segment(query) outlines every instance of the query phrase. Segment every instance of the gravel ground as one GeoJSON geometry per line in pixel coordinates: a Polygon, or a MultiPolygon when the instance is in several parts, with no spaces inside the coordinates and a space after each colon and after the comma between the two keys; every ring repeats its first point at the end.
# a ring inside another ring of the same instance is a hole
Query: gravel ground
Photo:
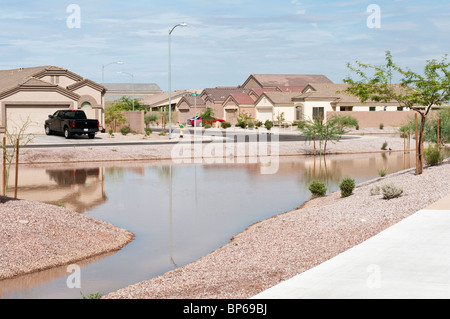
{"type": "MultiPolygon", "coordinates": [[[[109,294],[104,298],[247,298],[321,263],[358,244],[448,194],[450,184],[449,163],[437,167],[427,168],[422,176],[417,176],[411,171],[390,175],[384,180],[393,180],[405,189],[405,195],[389,202],[369,195],[369,189],[377,180],[358,186],[351,197],[343,199],[337,194],[310,201],[303,208],[277,216],[250,226],[247,230],[235,236],[228,244],[208,255],[190,264],[152,279],[109,294]]],[[[1,197],[0,210],[0,279],[71,263],[106,252],[118,250],[132,240],[133,234],[114,226],[59,207],[21,200],[11,200],[1,197]]],[[[81,146],[42,149],[36,148],[22,150],[19,162],[29,164],[79,162],[146,160],[171,159],[174,145],[136,145],[132,146],[81,146]]],[[[404,140],[391,134],[359,136],[355,139],[329,144],[328,151],[335,154],[344,153],[378,152],[385,141],[392,150],[403,150],[404,140]]],[[[310,154],[313,149],[313,143],[297,142],[285,142],[269,146],[269,153],[276,150],[283,155],[310,154]]]]}
{"type": "Polygon", "coordinates": [[[130,286],[104,296],[107,299],[133,298],[172,299],[242,299],[251,297],[277,284],[309,269],[327,260],[364,241],[432,203],[448,195],[450,188],[450,165],[448,162],[440,166],[426,168],[423,175],[416,176],[412,169],[358,185],[353,195],[347,198],[341,198],[339,193],[334,193],[326,197],[309,201],[300,209],[282,214],[254,224],[236,236],[226,245],[206,256],[190,264],[152,279],[130,286]],[[378,196],[370,196],[370,188],[391,181],[404,189],[403,197],[387,201],[378,196]]]}
{"type": "Polygon", "coordinates": [[[22,200],[15,200],[4,197],[0,197],[1,202],[0,207],[0,280],[76,262],[105,253],[119,250],[133,239],[134,235],[127,231],[112,225],[60,207],[41,203],[22,200]]]}

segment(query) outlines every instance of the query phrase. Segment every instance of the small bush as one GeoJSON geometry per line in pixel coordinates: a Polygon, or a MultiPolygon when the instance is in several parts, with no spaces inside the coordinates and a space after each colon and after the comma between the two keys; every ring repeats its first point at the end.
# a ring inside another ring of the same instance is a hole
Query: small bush
{"type": "Polygon", "coordinates": [[[379,126],[379,129],[382,130],[384,129],[384,124],[381,123],[379,126]]]}
{"type": "Polygon", "coordinates": [[[236,126],[234,127],[242,127],[240,128],[245,129],[247,125],[246,123],[242,121],[238,121],[238,123],[234,125],[236,126]]]}
{"type": "Polygon", "coordinates": [[[380,177],[384,177],[386,175],[387,169],[382,168],[384,169],[379,169],[379,171],[378,172],[380,177]]]}
{"type": "Polygon", "coordinates": [[[264,124],[264,125],[267,130],[271,130],[271,129],[273,126],[273,122],[269,120],[266,120],[264,124]]]}
{"type": "Polygon", "coordinates": [[[164,131],[162,131],[158,134],[161,136],[165,136],[166,134],[166,132],[164,131]]]}
{"type": "Polygon", "coordinates": [[[258,120],[257,122],[256,120],[255,126],[258,128],[264,125],[263,124],[262,122],[258,120]]]}
{"type": "Polygon", "coordinates": [[[222,128],[225,129],[231,127],[231,123],[227,122],[222,122],[221,125],[222,128]]]}
{"type": "Polygon", "coordinates": [[[207,124],[203,126],[205,127],[203,128],[207,129],[211,128],[211,125],[209,124],[207,124]]]}
{"type": "Polygon", "coordinates": [[[316,180],[315,180],[310,183],[308,188],[311,192],[313,196],[314,197],[318,197],[325,196],[327,189],[324,183],[316,180]]]}
{"type": "Polygon", "coordinates": [[[442,163],[443,159],[443,155],[438,145],[431,145],[431,144],[426,148],[424,150],[424,159],[426,164],[429,165],[433,166],[442,163]]]}
{"type": "Polygon", "coordinates": [[[249,121],[248,124],[247,123],[249,129],[253,129],[255,126],[253,122],[251,121],[249,121]]]}
{"type": "Polygon", "coordinates": [[[370,195],[373,196],[380,195],[381,190],[380,186],[376,185],[372,187],[371,187],[370,191],[370,195]]]}
{"type": "Polygon", "coordinates": [[[339,186],[341,191],[341,197],[347,197],[353,194],[353,190],[355,187],[355,180],[350,178],[344,178],[339,186]]]}
{"type": "Polygon", "coordinates": [[[383,196],[383,198],[388,200],[400,197],[403,193],[403,189],[399,187],[398,187],[392,182],[382,185],[381,189],[383,196]]]}
{"type": "Polygon", "coordinates": [[[386,150],[388,145],[389,144],[385,141],[382,146],[381,149],[382,150],[386,150]]]}
{"type": "Polygon", "coordinates": [[[130,133],[131,131],[130,127],[129,126],[126,126],[122,127],[120,131],[121,131],[122,135],[126,135],[130,133]]]}
{"type": "Polygon", "coordinates": [[[148,136],[152,134],[152,129],[151,128],[147,128],[146,130],[145,128],[145,134],[148,136]]]}

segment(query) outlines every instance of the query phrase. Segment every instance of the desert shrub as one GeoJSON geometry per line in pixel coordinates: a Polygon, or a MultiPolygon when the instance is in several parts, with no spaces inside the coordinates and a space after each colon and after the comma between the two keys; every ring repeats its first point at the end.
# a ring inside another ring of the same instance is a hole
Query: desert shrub
{"type": "Polygon", "coordinates": [[[341,191],[341,197],[347,197],[353,194],[353,190],[355,187],[355,180],[350,178],[344,178],[340,184],[339,186],[341,191]]]}
{"type": "Polygon", "coordinates": [[[380,195],[381,189],[379,185],[374,185],[376,186],[371,187],[370,191],[370,195],[373,196],[380,195]]]}
{"type": "Polygon", "coordinates": [[[309,185],[308,189],[310,190],[313,196],[314,197],[318,197],[325,196],[327,189],[324,183],[320,181],[314,180],[309,184],[309,185]]]}
{"type": "Polygon", "coordinates": [[[207,124],[203,126],[205,127],[203,128],[207,129],[211,128],[211,125],[209,124],[207,124]]]}
{"type": "Polygon", "coordinates": [[[426,164],[433,166],[442,163],[443,159],[443,155],[438,145],[434,145],[430,144],[427,148],[424,149],[424,159],[426,164]]]}
{"type": "Polygon", "coordinates": [[[146,128],[145,130],[145,134],[148,136],[152,134],[152,129],[150,128],[146,128]]]}
{"type": "Polygon", "coordinates": [[[381,189],[383,196],[384,199],[388,199],[387,200],[396,198],[402,196],[403,192],[403,190],[402,188],[397,186],[392,182],[382,185],[381,189]]]}
{"type": "Polygon", "coordinates": [[[130,133],[131,132],[131,128],[129,126],[125,126],[120,129],[120,130],[123,135],[126,135],[130,133]]]}
{"type": "Polygon", "coordinates": [[[389,144],[385,141],[382,145],[381,150],[386,150],[388,145],[389,144]]]}
{"type": "Polygon", "coordinates": [[[258,120],[257,122],[256,120],[255,126],[258,128],[264,125],[263,124],[262,122],[258,120]]]}
{"type": "Polygon", "coordinates": [[[253,129],[255,125],[254,124],[252,121],[250,121],[247,123],[248,127],[248,128],[253,129]]]}
{"type": "Polygon", "coordinates": [[[273,126],[273,122],[269,120],[266,120],[264,124],[264,125],[267,130],[271,130],[271,129],[273,126]]]}
{"type": "Polygon", "coordinates": [[[384,125],[382,122],[379,126],[379,129],[382,130],[384,129],[384,125]]]}
{"type": "Polygon", "coordinates": [[[384,177],[386,174],[387,171],[384,167],[383,169],[379,169],[378,173],[380,177],[384,177]]]}
{"type": "Polygon", "coordinates": [[[237,124],[235,124],[235,127],[240,127],[244,129],[245,129],[247,125],[246,122],[240,121],[238,120],[237,124]]]}
{"type": "Polygon", "coordinates": [[[221,125],[222,128],[225,129],[231,127],[231,123],[227,122],[222,122],[221,125]]]}

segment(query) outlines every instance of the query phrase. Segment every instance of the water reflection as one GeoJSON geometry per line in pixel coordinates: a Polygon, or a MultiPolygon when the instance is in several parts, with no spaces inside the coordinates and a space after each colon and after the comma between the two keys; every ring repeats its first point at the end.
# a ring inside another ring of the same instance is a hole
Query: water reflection
{"type": "MultiPolygon", "coordinates": [[[[21,165],[19,173],[18,198],[43,202],[48,204],[57,205],[63,205],[67,208],[82,213],[104,203],[107,199],[104,183],[104,168],[96,166],[94,167],[84,167],[67,165],[39,166],[33,166],[21,165]]],[[[11,185],[8,192],[9,196],[13,196],[14,176],[10,176],[9,185],[11,185]]]]}
{"type": "Polygon", "coordinates": [[[96,292],[107,293],[158,275],[191,262],[227,243],[230,238],[256,222],[298,207],[311,196],[307,186],[311,179],[321,178],[326,181],[329,192],[338,190],[338,184],[343,177],[353,177],[357,183],[378,177],[378,169],[387,168],[390,173],[410,167],[402,153],[394,153],[383,156],[379,154],[317,157],[281,157],[278,173],[270,175],[260,173],[263,169],[260,164],[246,164],[174,165],[170,162],[104,164],[52,166],[23,166],[20,180],[19,197],[24,199],[41,200],[55,205],[61,202],[70,208],[129,230],[136,235],[135,240],[116,253],[82,265],[82,289],[67,289],[65,267],[35,274],[30,277],[24,276],[11,280],[0,282],[0,292],[3,298],[80,298],[80,292],[86,294],[96,292]]]}

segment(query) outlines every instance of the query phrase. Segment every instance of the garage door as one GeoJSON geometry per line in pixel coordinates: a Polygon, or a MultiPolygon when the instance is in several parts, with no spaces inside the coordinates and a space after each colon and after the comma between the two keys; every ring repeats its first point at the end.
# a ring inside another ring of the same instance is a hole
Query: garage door
{"type": "Polygon", "coordinates": [[[10,106],[6,105],[6,126],[7,130],[11,133],[18,133],[21,129],[28,122],[27,128],[24,134],[44,134],[44,122],[48,119],[48,115],[54,114],[57,110],[64,109],[69,109],[69,105],[65,106],[50,106],[46,107],[41,105],[37,106],[30,105],[16,106],[18,105],[10,106]]]}
{"type": "Polygon", "coordinates": [[[237,124],[237,110],[225,110],[225,120],[233,125],[237,124]]]}
{"type": "Polygon", "coordinates": [[[261,121],[263,124],[266,120],[273,121],[272,110],[272,108],[258,108],[257,111],[257,120],[261,121]]]}

